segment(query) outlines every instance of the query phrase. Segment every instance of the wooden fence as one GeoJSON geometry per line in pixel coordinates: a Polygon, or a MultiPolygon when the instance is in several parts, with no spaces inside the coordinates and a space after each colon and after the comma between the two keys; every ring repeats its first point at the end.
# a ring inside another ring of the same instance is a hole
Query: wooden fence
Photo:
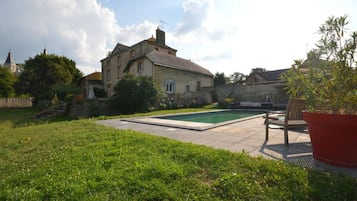
{"type": "Polygon", "coordinates": [[[27,98],[0,98],[0,108],[29,108],[33,106],[32,99],[31,97],[27,98]]]}

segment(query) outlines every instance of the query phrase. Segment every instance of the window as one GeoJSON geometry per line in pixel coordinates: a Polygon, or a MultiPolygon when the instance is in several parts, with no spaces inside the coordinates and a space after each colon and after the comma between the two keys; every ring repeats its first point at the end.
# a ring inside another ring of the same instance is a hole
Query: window
{"type": "Polygon", "coordinates": [[[121,66],[119,64],[117,67],[117,78],[120,78],[121,77],[121,73],[120,70],[121,66]]]}
{"type": "Polygon", "coordinates": [[[190,92],[190,85],[186,85],[186,92],[190,92]]]}
{"type": "Polygon", "coordinates": [[[111,79],[111,73],[110,69],[108,70],[107,71],[107,81],[110,81],[111,79]]]}
{"type": "Polygon", "coordinates": [[[117,63],[120,63],[121,62],[121,58],[119,54],[117,57],[117,63]]]}
{"type": "Polygon", "coordinates": [[[166,92],[169,93],[174,93],[175,88],[175,84],[174,81],[170,80],[169,80],[167,81],[166,82],[166,92]]]}
{"type": "Polygon", "coordinates": [[[197,81],[196,84],[196,91],[200,91],[199,90],[201,86],[201,81],[197,81]]]}
{"type": "Polygon", "coordinates": [[[138,73],[142,73],[143,71],[143,67],[144,67],[142,62],[139,62],[137,66],[137,71],[138,73]]]}
{"type": "Polygon", "coordinates": [[[108,59],[107,62],[107,67],[111,66],[110,65],[110,59],[108,59]]]}
{"type": "Polygon", "coordinates": [[[129,57],[130,55],[130,59],[131,58],[135,56],[135,50],[131,50],[130,53],[129,57]]]}

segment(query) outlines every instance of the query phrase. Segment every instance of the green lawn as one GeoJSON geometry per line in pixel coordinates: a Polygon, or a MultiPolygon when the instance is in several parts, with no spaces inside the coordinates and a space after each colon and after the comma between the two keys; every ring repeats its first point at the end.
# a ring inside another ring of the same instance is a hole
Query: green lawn
{"type": "Polygon", "coordinates": [[[35,122],[31,120],[35,110],[0,110],[0,200],[357,200],[357,181],[348,177],[325,172],[307,170],[279,161],[273,161],[260,158],[253,158],[243,153],[239,154],[152,136],[146,134],[128,130],[118,130],[98,125],[91,119],[84,120],[49,122],[35,122]]]}

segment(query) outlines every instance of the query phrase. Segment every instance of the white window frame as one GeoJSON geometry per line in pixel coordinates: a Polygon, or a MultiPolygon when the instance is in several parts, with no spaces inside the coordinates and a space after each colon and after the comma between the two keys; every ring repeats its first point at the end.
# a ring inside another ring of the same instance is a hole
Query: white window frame
{"type": "Polygon", "coordinates": [[[166,80],[165,85],[166,89],[166,93],[171,94],[175,92],[175,82],[172,80],[166,80]]]}
{"type": "Polygon", "coordinates": [[[139,62],[137,65],[137,71],[138,73],[142,73],[144,68],[143,62],[139,62]]]}

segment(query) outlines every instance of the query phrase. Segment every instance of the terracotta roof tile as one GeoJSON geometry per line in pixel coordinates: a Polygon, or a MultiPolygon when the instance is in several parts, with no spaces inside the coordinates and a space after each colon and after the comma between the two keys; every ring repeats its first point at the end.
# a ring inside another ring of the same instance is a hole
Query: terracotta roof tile
{"type": "Polygon", "coordinates": [[[92,73],[86,76],[85,77],[86,80],[102,80],[102,73],[100,72],[96,72],[92,73]]]}

